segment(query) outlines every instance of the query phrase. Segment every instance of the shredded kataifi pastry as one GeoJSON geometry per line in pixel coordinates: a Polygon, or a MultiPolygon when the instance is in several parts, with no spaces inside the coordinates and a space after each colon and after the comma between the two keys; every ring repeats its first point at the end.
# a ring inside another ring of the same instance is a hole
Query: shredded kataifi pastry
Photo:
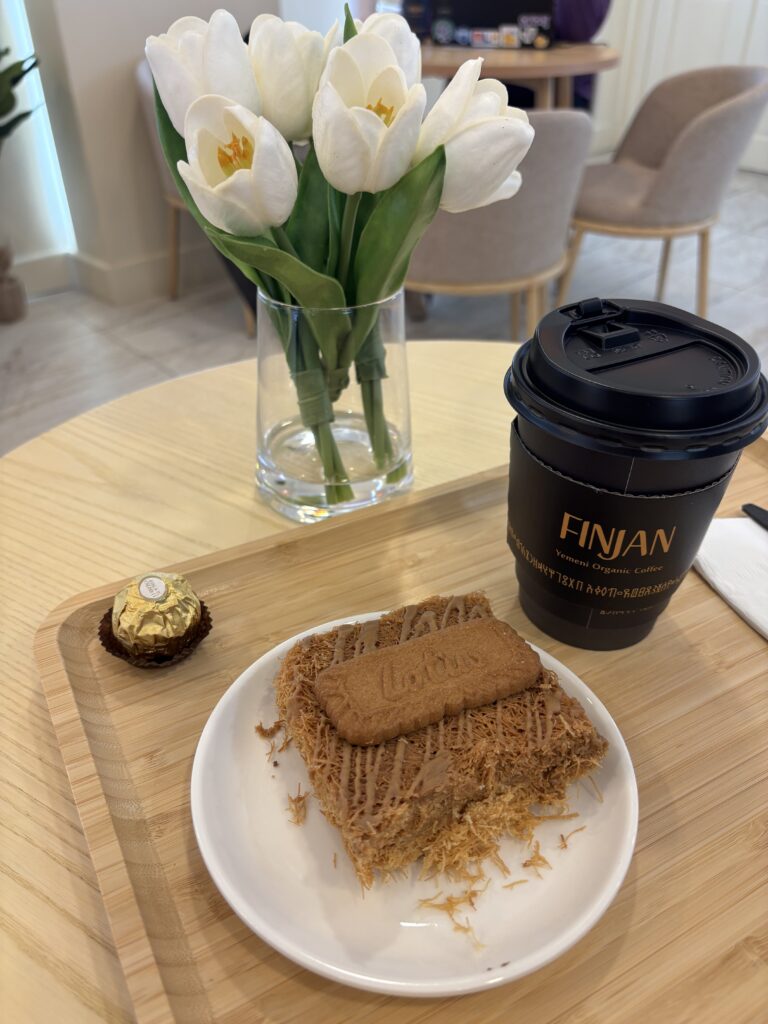
{"type": "Polygon", "coordinates": [[[491,857],[506,874],[508,870],[499,856],[499,839],[508,834],[530,842],[543,805],[562,811],[568,786],[600,764],[608,744],[598,735],[579,703],[561,690],[555,674],[542,668],[527,688],[486,705],[466,709],[408,733],[375,744],[357,745],[343,739],[327,716],[315,690],[315,681],[323,670],[358,657],[363,669],[365,653],[402,643],[431,631],[450,630],[459,623],[493,615],[485,595],[472,593],[462,597],[434,597],[363,624],[350,624],[301,640],[287,654],[274,683],[280,717],[306,763],[312,788],[326,818],[340,829],[346,850],[363,885],[370,886],[377,874],[386,879],[421,858],[423,875],[444,873],[459,880],[475,879],[481,862],[491,857]]]}

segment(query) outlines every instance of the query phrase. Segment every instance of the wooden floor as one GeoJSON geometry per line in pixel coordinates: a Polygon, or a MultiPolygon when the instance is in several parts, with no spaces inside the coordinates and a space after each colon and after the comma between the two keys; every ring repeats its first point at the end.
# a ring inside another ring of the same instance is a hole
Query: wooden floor
{"type": "MultiPolygon", "coordinates": [[[[247,338],[239,302],[224,277],[207,291],[186,294],[177,302],[156,300],[132,307],[112,307],[73,291],[33,300],[28,318],[17,324],[0,327],[0,455],[70,417],[127,392],[184,374],[255,355],[255,339],[247,338]]],[[[756,347],[768,366],[768,175],[739,173],[734,182],[712,235],[709,318],[742,335],[756,347]]],[[[570,299],[591,296],[653,298],[661,242],[587,236],[574,274],[570,299]]],[[[407,325],[410,339],[445,338],[509,339],[509,305],[506,297],[458,298],[446,296],[433,299],[427,321],[407,325]]],[[[668,277],[666,301],[692,311],[695,301],[695,238],[674,242],[668,277]]]]}

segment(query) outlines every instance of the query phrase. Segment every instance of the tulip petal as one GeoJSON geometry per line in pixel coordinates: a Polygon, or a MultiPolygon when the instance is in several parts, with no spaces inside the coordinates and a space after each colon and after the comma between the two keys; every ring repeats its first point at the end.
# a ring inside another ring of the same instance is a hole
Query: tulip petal
{"type": "Polygon", "coordinates": [[[203,66],[208,92],[221,94],[248,108],[256,114],[260,114],[260,102],[259,93],[248,56],[248,50],[235,19],[228,11],[218,10],[212,15],[203,50],[203,66]]]}
{"type": "Polygon", "coordinates": [[[337,47],[331,54],[320,82],[320,88],[328,81],[332,84],[346,106],[365,106],[366,98],[366,92],[364,80],[358,65],[345,47],[337,47]]]}
{"type": "MultiPolygon", "coordinates": [[[[282,225],[289,217],[297,198],[298,178],[295,162],[290,147],[284,138],[270,122],[262,118],[254,140],[254,156],[250,174],[255,186],[253,201],[254,212],[265,224],[271,227],[282,225]]],[[[233,181],[237,174],[228,180],[233,181]]],[[[228,183],[220,188],[225,189],[228,183]]]]}
{"type": "Polygon", "coordinates": [[[440,145],[448,140],[461,122],[465,109],[471,100],[480,75],[482,64],[482,58],[474,58],[463,63],[452,80],[440,96],[424,121],[421,131],[414,162],[420,162],[440,145]]]}
{"type": "Polygon", "coordinates": [[[359,28],[359,32],[377,35],[384,39],[390,44],[398,64],[404,73],[407,89],[421,80],[421,47],[418,39],[402,16],[392,13],[374,13],[368,17],[359,28]]]}
{"type": "Polygon", "coordinates": [[[328,57],[333,49],[343,44],[343,35],[339,21],[337,18],[324,37],[324,63],[327,62],[328,57]]]}
{"type": "Polygon", "coordinates": [[[472,124],[489,117],[502,116],[507,108],[508,96],[506,87],[500,82],[494,79],[483,79],[476,84],[474,93],[465,109],[462,121],[462,128],[468,127],[472,124]]]}
{"type": "MultiPolygon", "coordinates": [[[[201,214],[215,227],[232,234],[248,236],[262,234],[264,227],[251,211],[238,202],[228,200],[207,184],[188,163],[179,160],[178,167],[179,173],[185,182],[201,214]]],[[[233,177],[249,173],[239,170],[233,177]]]]}
{"type": "Polygon", "coordinates": [[[410,165],[419,135],[422,117],[426,102],[426,93],[424,87],[419,83],[410,88],[406,102],[399,111],[392,124],[383,134],[366,191],[379,192],[389,188],[403,177],[410,165]]]}
{"type": "Polygon", "coordinates": [[[396,57],[389,43],[379,36],[368,34],[360,34],[350,39],[331,56],[345,52],[355,62],[363,79],[363,95],[367,95],[372,81],[388,66],[397,64],[396,57]]]}
{"type": "Polygon", "coordinates": [[[512,198],[520,189],[522,182],[522,177],[519,171],[514,170],[502,184],[497,191],[490,196],[483,205],[487,206],[499,201],[512,198]]]}
{"type": "Polygon", "coordinates": [[[161,101],[176,131],[183,135],[186,111],[203,89],[200,77],[179,59],[178,52],[162,39],[154,36],[147,40],[145,51],[161,101]]]}
{"type": "Polygon", "coordinates": [[[293,30],[279,18],[271,15],[263,15],[256,18],[252,26],[249,44],[249,55],[261,98],[262,114],[281,131],[286,138],[293,140],[307,137],[311,113],[311,101],[307,93],[304,62],[293,30]]]}
{"type": "Polygon", "coordinates": [[[369,87],[365,105],[375,106],[379,101],[386,107],[394,107],[396,112],[402,107],[406,100],[408,89],[403,71],[397,65],[390,65],[378,74],[369,87]]]}
{"type": "Polygon", "coordinates": [[[515,169],[528,150],[533,138],[533,129],[517,118],[491,118],[460,132],[446,143],[446,171],[441,207],[450,212],[460,212],[486,205],[515,169]]]}
{"type": "Polygon", "coordinates": [[[332,84],[328,82],[319,89],[315,99],[313,109],[313,136],[317,158],[324,176],[333,187],[347,194],[353,194],[362,190],[368,177],[371,161],[368,147],[353,116],[332,84]]]}
{"type": "MultiPolygon", "coordinates": [[[[372,170],[383,137],[389,132],[383,121],[373,111],[360,107],[349,108],[349,114],[354,120],[360,133],[363,144],[367,147],[369,158],[369,166],[372,170]]],[[[369,191],[374,191],[368,188],[366,182],[362,190],[369,191]]]]}
{"type": "Polygon", "coordinates": [[[164,35],[159,38],[177,43],[181,36],[189,32],[196,32],[203,35],[207,32],[208,25],[204,19],[194,16],[185,16],[178,19],[172,24],[164,35]]]}

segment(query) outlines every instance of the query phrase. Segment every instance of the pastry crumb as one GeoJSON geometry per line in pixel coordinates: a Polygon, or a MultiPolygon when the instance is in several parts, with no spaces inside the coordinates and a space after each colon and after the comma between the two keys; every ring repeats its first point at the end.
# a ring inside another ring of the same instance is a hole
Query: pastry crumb
{"type": "Polygon", "coordinates": [[[295,796],[288,795],[290,820],[294,825],[302,825],[306,819],[307,810],[306,803],[309,793],[301,793],[301,784],[300,782],[295,796]]]}
{"type": "Polygon", "coordinates": [[[539,869],[545,867],[551,870],[551,865],[545,857],[541,854],[539,841],[535,840],[533,844],[533,853],[530,858],[523,862],[523,868],[532,868],[535,872],[538,878],[542,878],[539,869]]]}
{"type": "Polygon", "coordinates": [[[573,830],[565,835],[561,833],[559,847],[564,850],[568,848],[568,841],[573,835],[586,829],[586,825],[585,825],[573,830]]]}
{"type": "Polygon", "coordinates": [[[257,723],[255,727],[255,731],[261,738],[268,739],[273,738],[284,725],[284,721],[281,719],[277,719],[272,725],[266,726],[261,722],[257,723]]]}
{"type": "Polygon", "coordinates": [[[530,880],[528,879],[522,879],[520,880],[516,880],[512,882],[502,885],[502,888],[507,889],[512,889],[520,885],[525,884],[530,880]]]}

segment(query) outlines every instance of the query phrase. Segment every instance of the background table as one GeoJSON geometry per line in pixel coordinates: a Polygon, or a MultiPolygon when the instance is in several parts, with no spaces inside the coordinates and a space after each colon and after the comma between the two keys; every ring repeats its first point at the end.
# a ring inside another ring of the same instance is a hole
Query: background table
{"type": "Polygon", "coordinates": [[[524,49],[517,50],[497,49],[479,49],[456,46],[436,46],[429,43],[422,45],[422,75],[451,78],[465,60],[483,57],[482,76],[526,86],[534,91],[536,109],[547,109],[553,106],[568,108],[573,105],[573,76],[596,73],[616,67],[621,57],[617,50],[596,43],[558,44],[546,50],[524,49]]]}
{"type": "MultiPolygon", "coordinates": [[[[131,574],[298,527],[269,510],[254,493],[256,366],[248,361],[172,381],[110,403],[57,428],[0,459],[0,654],[3,666],[0,789],[0,1016],[10,1024],[76,1024],[131,1020],[130,1003],[33,660],[33,633],[50,609],[68,596],[131,574]]],[[[422,342],[409,347],[417,490],[506,462],[510,411],[502,392],[502,379],[514,350],[512,344],[422,342]]]]}

